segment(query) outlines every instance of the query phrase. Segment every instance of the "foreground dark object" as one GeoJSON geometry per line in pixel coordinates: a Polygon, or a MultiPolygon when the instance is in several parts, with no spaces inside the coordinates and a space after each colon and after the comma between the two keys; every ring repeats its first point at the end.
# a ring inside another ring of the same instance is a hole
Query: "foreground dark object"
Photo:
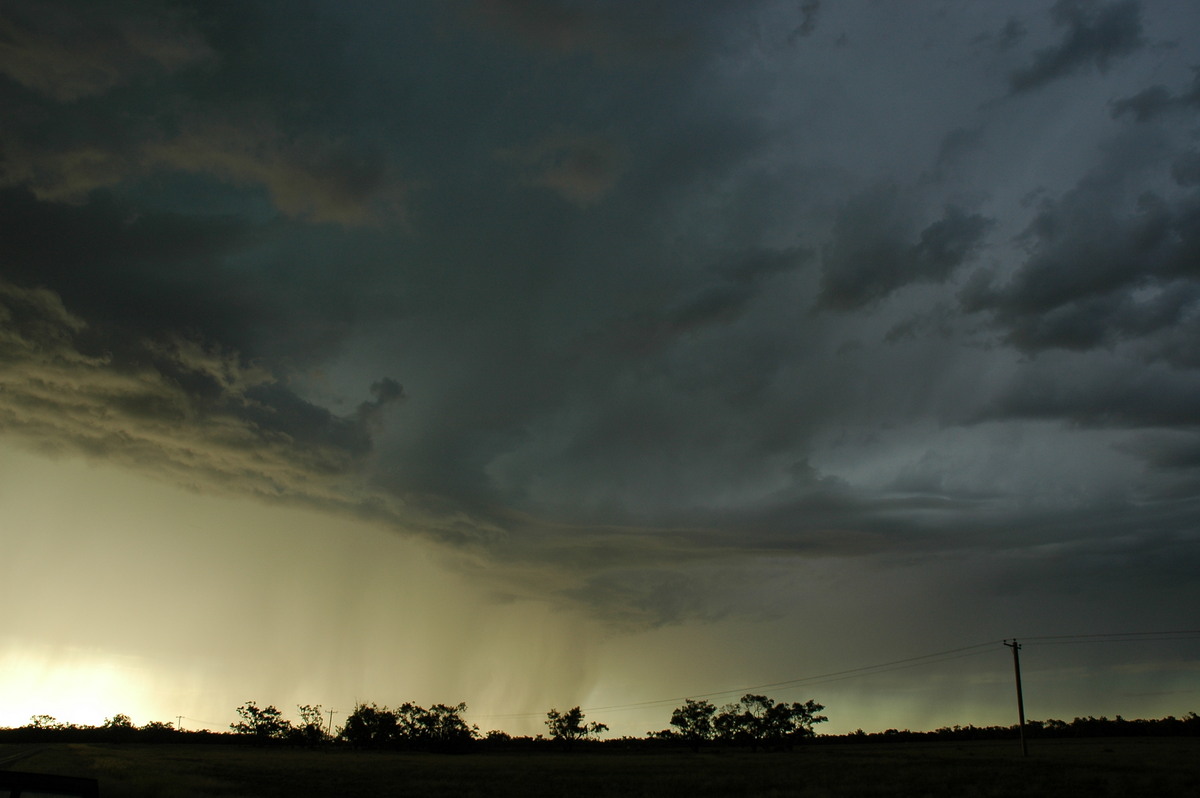
{"type": "Polygon", "coordinates": [[[0,797],[5,798],[21,798],[28,795],[35,795],[39,798],[99,798],[98,780],[90,778],[0,770],[0,797]]]}

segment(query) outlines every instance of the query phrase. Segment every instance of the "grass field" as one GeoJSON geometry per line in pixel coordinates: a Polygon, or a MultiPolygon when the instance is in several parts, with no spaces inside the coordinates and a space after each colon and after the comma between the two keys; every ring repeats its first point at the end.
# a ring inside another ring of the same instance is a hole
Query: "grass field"
{"type": "MultiPolygon", "coordinates": [[[[1033,742],[1028,759],[1022,759],[1016,742],[848,744],[811,746],[788,753],[650,751],[442,755],[188,745],[57,744],[40,747],[37,753],[12,765],[12,769],[98,778],[104,798],[206,798],[210,796],[560,796],[688,796],[1038,796],[1200,796],[1200,738],[1108,739],[1033,742]]],[[[22,746],[5,746],[0,755],[21,750],[22,746]]]]}

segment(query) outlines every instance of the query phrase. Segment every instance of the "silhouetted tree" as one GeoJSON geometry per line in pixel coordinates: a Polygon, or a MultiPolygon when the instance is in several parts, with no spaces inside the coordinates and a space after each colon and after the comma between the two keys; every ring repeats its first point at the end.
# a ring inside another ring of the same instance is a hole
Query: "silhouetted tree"
{"type": "Polygon", "coordinates": [[[105,733],[105,738],[117,741],[129,740],[138,734],[138,730],[128,715],[119,713],[106,719],[102,727],[105,733]]]}
{"type": "Polygon", "coordinates": [[[379,707],[374,704],[358,704],[347,718],[339,734],[340,737],[356,747],[366,748],[386,746],[398,739],[398,719],[396,714],[385,707],[379,707]]]}
{"type": "Polygon", "coordinates": [[[320,705],[298,705],[298,712],[300,716],[300,725],[292,726],[289,732],[289,739],[294,742],[307,745],[314,745],[320,743],[326,739],[326,734],[323,725],[323,719],[320,705]]]}
{"type": "Polygon", "coordinates": [[[172,723],[161,721],[151,721],[141,727],[138,732],[140,741],[161,742],[173,740],[180,733],[172,723]]]}
{"type": "Polygon", "coordinates": [[[756,749],[760,745],[789,748],[797,741],[814,735],[812,727],[815,723],[826,722],[827,718],[817,714],[825,707],[811,700],[804,703],[778,703],[763,695],[746,694],[738,704],[726,705],[713,721],[717,736],[724,740],[749,744],[756,749]]]}
{"type": "Polygon", "coordinates": [[[236,723],[230,724],[230,728],[237,733],[253,736],[256,741],[261,742],[268,739],[285,737],[290,727],[290,723],[282,718],[282,713],[273,706],[262,708],[257,707],[252,701],[248,701],[236,710],[242,720],[236,723]]]}
{"type": "Polygon", "coordinates": [[[42,714],[31,716],[29,726],[27,727],[35,729],[55,730],[65,728],[65,724],[61,723],[53,716],[42,714]]]}
{"type": "Polygon", "coordinates": [[[559,712],[556,708],[552,708],[547,714],[546,724],[553,739],[560,740],[568,747],[576,741],[584,739],[590,735],[597,735],[609,729],[605,724],[595,722],[588,724],[583,723],[584,715],[580,707],[577,706],[566,712],[559,712]]]}
{"type": "Polygon", "coordinates": [[[415,741],[439,747],[462,745],[475,739],[477,730],[467,724],[460,714],[466,711],[466,704],[461,702],[454,706],[435,704],[427,710],[415,705],[411,714],[414,732],[412,736],[415,741]]]}
{"type": "Polygon", "coordinates": [[[475,739],[477,730],[466,723],[460,714],[466,710],[465,702],[452,706],[437,704],[427,709],[410,702],[393,710],[382,706],[359,704],[349,716],[340,733],[341,738],[358,747],[391,747],[404,746],[439,750],[464,745],[475,739]]]}
{"type": "Polygon", "coordinates": [[[670,725],[676,727],[678,735],[692,746],[693,750],[697,750],[702,742],[712,739],[716,733],[716,728],[714,724],[715,706],[707,700],[697,700],[686,699],[684,705],[675,709],[670,720],[670,725]]]}

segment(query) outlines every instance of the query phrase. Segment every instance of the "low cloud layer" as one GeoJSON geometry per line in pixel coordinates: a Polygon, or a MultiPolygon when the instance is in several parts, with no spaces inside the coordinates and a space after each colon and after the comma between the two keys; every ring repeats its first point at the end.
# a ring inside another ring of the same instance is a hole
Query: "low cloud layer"
{"type": "MultiPolygon", "coordinates": [[[[402,388],[387,377],[372,385],[373,400],[365,401],[352,413],[340,418],[295,396],[266,369],[242,361],[238,354],[200,340],[172,337],[121,343],[118,355],[106,349],[96,356],[83,353],[79,344],[89,325],[65,308],[60,298],[48,289],[27,289],[0,283],[0,320],[3,324],[3,367],[0,371],[0,415],[5,433],[54,455],[81,453],[201,490],[253,496],[334,511],[371,512],[382,498],[359,490],[352,484],[371,448],[370,431],[378,425],[382,409],[402,398],[402,388]]],[[[395,517],[395,510],[382,508],[384,517],[395,517]]]]}

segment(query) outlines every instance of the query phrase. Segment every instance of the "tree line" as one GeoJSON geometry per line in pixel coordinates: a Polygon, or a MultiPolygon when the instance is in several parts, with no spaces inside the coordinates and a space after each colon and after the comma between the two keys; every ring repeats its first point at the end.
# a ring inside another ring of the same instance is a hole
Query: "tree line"
{"type": "MultiPolygon", "coordinates": [[[[1200,714],[1189,712],[1182,717],[1168,716],[1157,719],[1126,719],[1119,715],[1113,718],[1088,716],[1066,721],[1060,719],[1026,720],[1025,735],[1032,739],[1053,739],[1115,737],[1165,737],[1200,736],[1200,714]]],[[[933,740],[979,740],[1014,739],[1018,734],[1018,725],[994,726],[955,725],[928,731],[919,731],[891,729],[880,732],[867,733],[860,729],[848,734],[827,739],[859,742],[875,742],[933,740]]]]}
{"type": "MultiPolygon", "coordinates": [[[[171,724],[156,721],[138,728],[126,714],[115,715],[98,728],[64,724],[47,715],[33,716],[28,726],[0,731],[0,739],[74,739],[133,740],[203,738],[207,741],[307,745],[341,744],[363,749],[448,751],[477,747],[498,747],[556,745],[567,750],[579,744],[594,743],[609,729],[605,723],[588,721],[579,705],[563,711],[552,707],[545,716],[546,733],[531,737],[515,737],[497,729],[483,734],[465,720],[466,704],[421,706],[410,701],[391,708],[373,703],[358,703],[335,732],[320,705],[297,705],[298,720],[287,719],[279,708],[249,700],[234,710],[239,719],[229,725],[229,733],[202,731],[185,733],[171,724]]],[[[827,719],[817,713],[824,707],[813,701],[792,704],[778,703],[766,696],[747,694],[738,703],[719,708],[707,701],[688,700],[672,713],[669,729],[647,733],[645,741],[676,742],[697,748],[702,744],[741,744],[753,748],[790,747],[800,740],[814,736],[813,726],[827,719]]],[[[639,738],[623,738],[626,743],[639,738]]]]}
{"type": "MultiPolygon", "coordinates": [[[[813,726],[827,719],[818,713],[825,707],[811,700],[803,703],[778,703],[766,696],[747,694],[738,703],[719,708],[705,700],[687,700],[671,714],[670,729],[648,733],[646,739],[681,742],[696,748],[707,743],[740,744],[754,748],[789,748],[801,740],[814,736],[813,726]]],[[[523,741],[495,729],[482,736],[477,726],[469,725],[463,717],[467,705],[436,704],[428,708],[409,702],[394,708],[364,703],[357,704],[333,739],[358,748],[442,750],[462,748],[479,740],[495,744],[523,741]]],[[[260,708],[251,701],[236,709],[241,721],[230,725],[232,731],[257,741],[278,740],[311,743],[323,741],[328,733],[321,728],[321,707],[300,706],[301,724],[288,723],[274,706],[260,708]]],[[[595,738],[609,730],[607,724],[587,721],[579,705],[565,711],[551,707],[544,720],[548,733],[531,739],[557,741],[564,749],[595,738]]]]}
{"type": "MultiPolygon", "coordinates": [[[[749,693],[735,703],[719,707],[706,700],[687,700],[673,711],[667,729],[647,732],[644,738],[598,739],[608,728],[605,723],[589,722],[579,706],[563,711],[552,708],[545,717],[546,734],[520,738],[495,729],[484,734],[465,720],[466,704],[435,704],[426,708],[411,702],[392,707],[358,703],[340,727],[332,729],[319,705],[298,705],[296,720],[288,720],[278,708],[248,701],[235,710],[238,718],[226,732],[181,729],[168,722],[154,721],[137,727],[128,715],[116,714],[97,727],[64,723],[49,715],[34,715],[26,726],[0,729],[0,742],[54,742],[58,741],[251,743],[265,745],[344,746],[362,749],[444,751],[556,747],[569,750],[577,745],[632,746],[642,745],[691,747],[743,746],[753,750],[784,750],[816,737],[814,726],[828,720],[820,713],[825,707],[814,701],[787,703],[749,693]]],[[[1141,719],[1077,717],[1070,722],[1056,719],[1026,721],[1026,735],[1033,738],[1180,736],[1200,736],[1200,715],[1190,712],[1181,717],[1141,719]]],[[[822,735],[819,742],[894,742],[918,740],[961,740],[1016,739],[1017,726],[955,726],[928,731],[889,729],[883,732],[822,735]]]]}

